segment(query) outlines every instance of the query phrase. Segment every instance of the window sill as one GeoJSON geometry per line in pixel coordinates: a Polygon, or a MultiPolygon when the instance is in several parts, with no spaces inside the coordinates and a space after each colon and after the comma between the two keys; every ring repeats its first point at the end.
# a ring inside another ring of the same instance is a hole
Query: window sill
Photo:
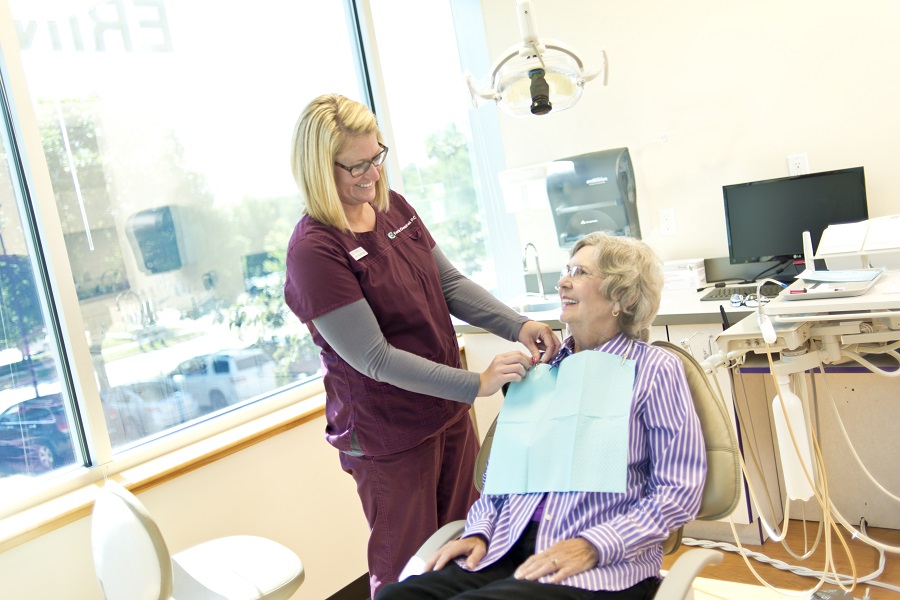
{"type": "MultiPolygon", "coordinates": [[[[324,393],[305,398],[204,439],[122,470],[111,477],[135,493],[154,487],[312,420],[324,414],[324,393]]],[[[90,515],[97,488],[101,484],[101,469],[95,469],[98,480],[0,520],[0,553],[90,515]]],[[[284,393],[301,393],[295,389],[284,393]]]]}

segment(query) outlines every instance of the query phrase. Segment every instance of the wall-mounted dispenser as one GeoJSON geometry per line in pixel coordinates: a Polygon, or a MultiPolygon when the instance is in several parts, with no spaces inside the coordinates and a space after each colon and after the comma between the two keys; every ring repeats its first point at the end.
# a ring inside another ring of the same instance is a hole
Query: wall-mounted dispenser
{"type": "Polygon", "coordinates": [[[589,232],[600,231],[641,239],[636,202],[634,174],[628,148],[619,148],[590,153],[552,161],[547,168],[547,192],[557,232],[560,247],[569,248],[580,238],[589,232]]]}

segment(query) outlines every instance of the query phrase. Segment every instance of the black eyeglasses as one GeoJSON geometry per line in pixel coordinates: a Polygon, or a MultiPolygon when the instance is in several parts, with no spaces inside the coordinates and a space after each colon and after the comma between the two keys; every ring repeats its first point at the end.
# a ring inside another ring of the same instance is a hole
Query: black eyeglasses
{"type": "Polygon", "coordinates": [[[740,294],[733,294],[730,299],[730,303],[732,307],[738,307],[743,306],[753,308],[757,307],[760,303],[765,304],[769,302],[770,298],[765,296],[759,297],[755,294],[749,294],[745,296],[740,294]]]}
{"type": "Polygon", "coordinates": [[[381,167],[385,159],[389,148],[379,142],[379,145],[382,149],[376,156],[371,159],[349,167],[335,161],[334,164],[339,167],[349,172],[352,177],[357,178],[363,176],[373,165],[377,168],[381,167]]]}

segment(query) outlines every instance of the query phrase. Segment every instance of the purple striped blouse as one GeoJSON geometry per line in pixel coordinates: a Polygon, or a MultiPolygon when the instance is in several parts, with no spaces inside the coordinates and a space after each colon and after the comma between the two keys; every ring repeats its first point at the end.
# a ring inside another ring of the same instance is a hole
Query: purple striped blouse
{"type": "MultiPolygon", "coordinates": [[[[581,536],[595,546],[599,555],[598,564],[593,568],[568,578],[560,583],[594,591],[601,590],[616,591],[628,588],[646,578],[660,575],[663,541],[672,530],[692,520],[698,511],[706,471],[705,446],[680,359],[662,349],[635,340],[627,356],[637,362],[629,429],[627,488],[625,493],[557,492],[511,495],[482,495],[469,511],[464,536],[483,535],[488,541],[488,552],[476,568],[481,569],[495,562],[504,555],[521,535],[542,499],[544,504],[534,552],[539,553],[559,541],[581,536]]],[[[622,356],[630,339],[620,334],[595,350],[622,356]]],[[[572,339],[568,338],[552,364],[557,364],[573,353],[572,339]]],[[[548,576],[539,580],[547,584],[548,576]]]]}

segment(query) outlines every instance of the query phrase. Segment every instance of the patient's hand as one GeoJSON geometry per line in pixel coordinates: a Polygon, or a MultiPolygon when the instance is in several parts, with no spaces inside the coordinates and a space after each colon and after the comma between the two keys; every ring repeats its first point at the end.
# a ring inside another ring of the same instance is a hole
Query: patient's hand
{"type": "Polygon", "coordinates": [[[530,556],[516,571],[514,575],[517,579],[536,580],[544,576],[551,575],[549,582],[554,584],[559,583],[567,578],[594,567],[598,564],[599,555],[595,547],[583,538],[575,538],[558,542],[541,553],[530,556]]]}
{"type": "Polygon", "coordinates": [[[478,535],[458,539],[450,542],[446,544],[434,554],[429,559],[425,566],[425,570],[441,570],[449,561],[459,557],[466,556],[466,567],[470,569],[475,568],[486,553],[487,549],[487,544],[485,539],[478,535]]]}

